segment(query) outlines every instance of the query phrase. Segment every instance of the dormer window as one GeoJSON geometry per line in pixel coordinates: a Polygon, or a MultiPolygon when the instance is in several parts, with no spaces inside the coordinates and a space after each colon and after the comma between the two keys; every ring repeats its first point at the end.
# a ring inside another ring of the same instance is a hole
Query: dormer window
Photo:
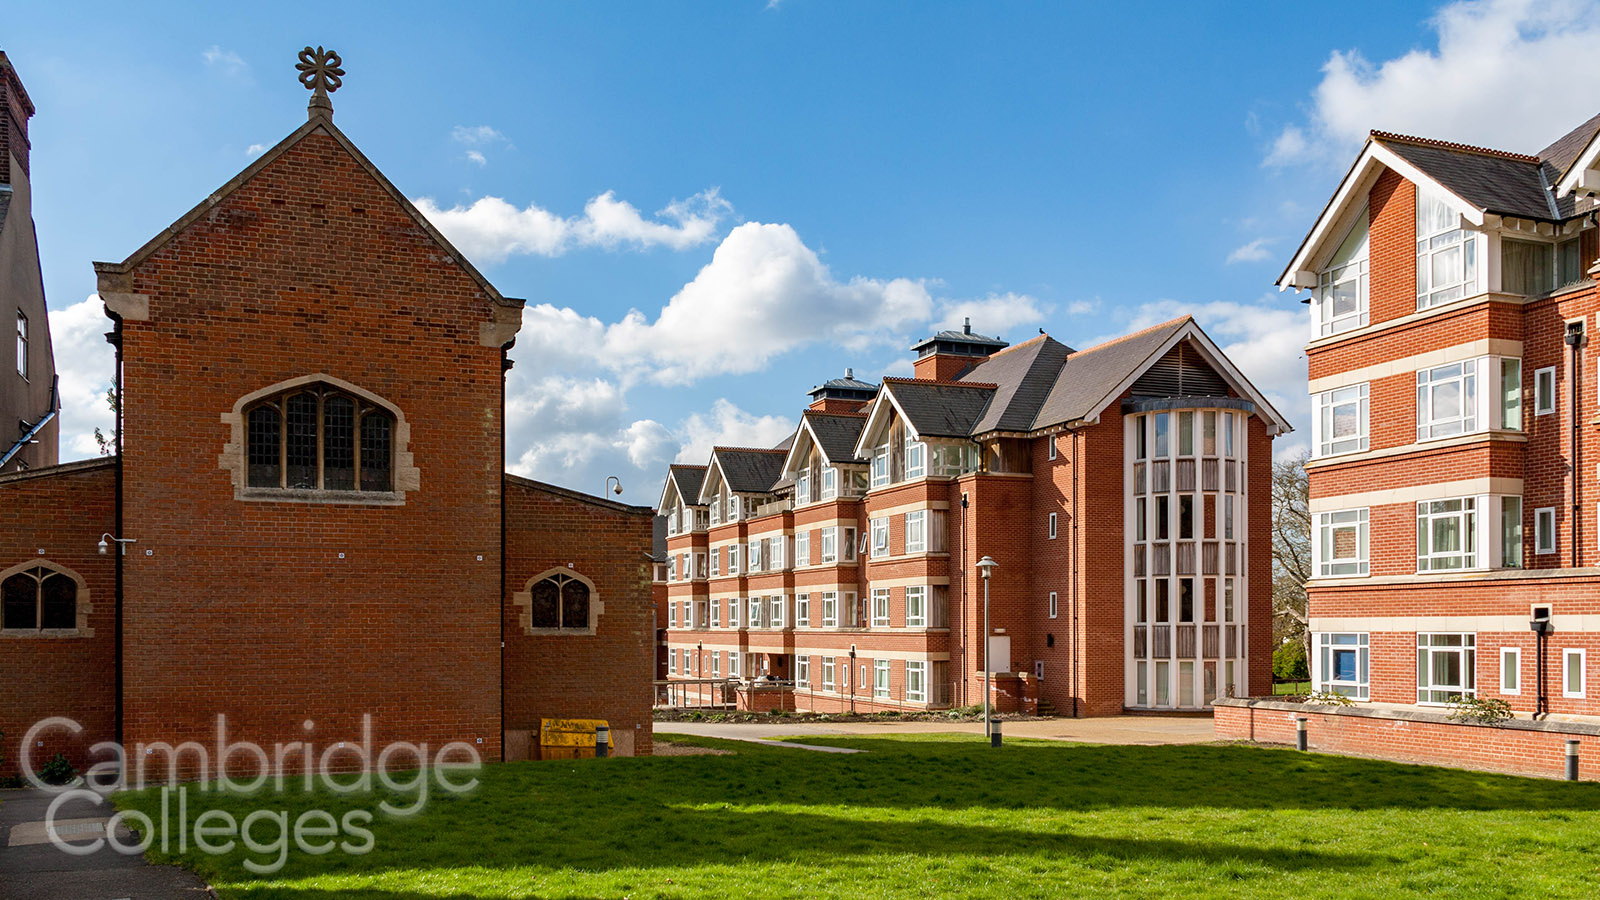
{"type": "Polygon", "coordinates": [[[1477,272],[1475,236],[1461,228],[1458,213],[1438,197],[1419,190],[1416,208],[1416,260],[1417,309],[1421,310],[1453,301],[1475,292],[1477,272]]]}
{"type": "Polygon", "coordinates": [[[1365,326],[1368,322],[1368,247],[1369,215],[1364,209],[1327,266],[1318,275],[1318,285],[1315,292],[1314,305],[1318,336],[1325,336],[1365,326]]]}
{"type": "Polygon", "coordinates": [[[260,400],[245,410],[247,437],[247,487],[271,489],[358,492],[392,492],[395,421],[393,414],[356,395],[326,385],[311,384],[260,400]]]}

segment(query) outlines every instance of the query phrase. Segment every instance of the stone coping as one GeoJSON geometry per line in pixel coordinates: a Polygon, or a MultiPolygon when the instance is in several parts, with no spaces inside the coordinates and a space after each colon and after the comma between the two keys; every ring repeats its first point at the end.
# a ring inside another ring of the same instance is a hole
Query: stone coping
{"type": "Polygon", "coordinates": [[[1600,718],[1569,716],[1539,720],[1518,716],[1495,725],[1489,725],[1449,718],[1448,712],[1396,704],[1381,704],[1359,703],[1350,707],[1296,702],[1262,698],[1219,698],[1212,702],[1214,706],[1258,709],[1324,715],[1344,716],[1458,726],[1593,736],[1600,736],[1600,718]]]}

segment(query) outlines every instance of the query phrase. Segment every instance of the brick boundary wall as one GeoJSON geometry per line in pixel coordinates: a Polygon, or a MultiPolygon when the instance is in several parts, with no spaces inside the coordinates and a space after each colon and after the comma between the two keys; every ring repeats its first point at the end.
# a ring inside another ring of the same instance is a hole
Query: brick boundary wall
{"type": "Polygon", "coordinates": [[[1297,718],[1306,717],[1309,749],[1320,752],[1537,777],[1564,778],[1566,740],[1580,740],[1580,779],[1600,781],[1600,724],[1545,720],[1515,719],[1496,727],[1453,721],[1444,712],[1364,707],[1331,707],[1270,700],[1218,699],[1214,707],[1214,728],[1217,739],[1294,745],[1297,718]]]}

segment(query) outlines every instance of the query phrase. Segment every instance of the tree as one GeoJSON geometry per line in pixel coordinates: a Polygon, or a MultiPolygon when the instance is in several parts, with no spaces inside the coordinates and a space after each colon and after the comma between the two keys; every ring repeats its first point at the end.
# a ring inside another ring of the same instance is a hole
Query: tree
{"type": "MultiPolygon", "coordinates": [[[[101,456],[110,456],[118,453],[119,439],[119,434],[115,427],[109,437],[103,434],[100,428],[96,427],[93,432],[93,436],[98,445],[101,456]]],[[[118,413],[120,404],[114,382],[106,391],[105,399],[113,414],[114,420],[118,413]]]]}
{"type": "Polygon", "coordinates": [[[1274,462],[1272,470],[1272,554],[1274,632],[1279,644],[1293,640],[1305,647],[1309,657],[1308,612],[1306,582],[1311,577],[1311,516],[1309,512],[1309,484],[1306,466],[1309,455],[1303,452],[1295,456],[1274,462]]]}

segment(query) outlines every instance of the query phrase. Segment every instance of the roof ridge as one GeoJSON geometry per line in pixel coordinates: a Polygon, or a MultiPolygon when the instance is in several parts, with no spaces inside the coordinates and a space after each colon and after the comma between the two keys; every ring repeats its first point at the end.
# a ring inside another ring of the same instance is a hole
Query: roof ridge
{"type": "Polygon", "coordinates": [[[829,416],[836,417],[867,418],[869,414],[862,412],[849,413],[843,412],[831,412],[820,410],[815,410],[807,409],[802,412],[802,416],[829,416]]]}
{"type": "Polygon", "coordinates": [[[884,383],[908,384],[936,386],[948,386],[998,389],[998,385],[990,382],[973,382],[910,378],[889,376],[885,376],[884,383]]]}
{"type": "Polygon", "coordinates": [[[1053,339],[1048,333],[1042,333],[1023,342],[1005,347],[989,355],[986,359],[992,359],[1026,347],[1037,342],[1047,339],[1053,339]]]}
{"type": "Polygon", "coordinates": [[[704,465],[671,463],[668,468],[708,469],[708,466],[704,465]]]}
{"type": "Polygon", "coordinates": [[[1442,140],[1376,130],[1372,130],[1369,135],[1372,139],[1419,145],[1455,151],[1472,153],[1522,162],[1538,164],[1543,161],[1537,156],[1442,140]]]}
{"type": "Polygon", "coordinates": [[[1071,356],[1087,353],[1109,347],[1134,338],[1186,321],[1194,321],[1193,314],[1185,314],[1179,317],[1110,339],[1082,350],[1074,351],[1071,356]]]}
{"type": "Polygon", "coordinates": [[[761,448],[730,446],[715,446],[711,449],[713,453],[724,451],[769,453],[782,453],[787,454],[789,450],[782,448],[761,448]]]}

